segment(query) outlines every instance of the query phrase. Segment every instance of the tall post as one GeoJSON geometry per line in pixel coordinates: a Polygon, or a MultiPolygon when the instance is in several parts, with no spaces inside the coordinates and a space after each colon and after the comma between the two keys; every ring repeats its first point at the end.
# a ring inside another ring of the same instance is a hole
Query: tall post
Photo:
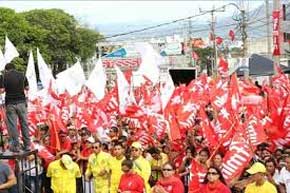
{"type": "Polygon", "coordinates": [[[269,0],[265,0],[266,10],[266,15],[267,31],[267,54],[270,58],[271,56],[271,37],[270,30],[271,32],[270,27],[271,27],[270,24],[270,15],[269,4],[269,0]]]}
{"type": "Polygon", "coordinates": [[[188,47],[189,63],[189,67],[193,66],[192,65],[192,60],[193,62],[192,55],[192,50],[193,52],[192,45],[192,36],[191,38],[192,33],[191,28],[192,30],[192,23],[190,18],[188,21],[188,29],[189,27],[188,32],[188,45],[189,43],[188,47]]]}
{"type": "Polygon", "coordinates": [[[212,71],[212,75],[214,75],[214,77],[217,73],[217,56],[216,41],[215,29],[215,25],[214,10],[211,10],[211,30],[213,42],[213,52],[212,67],[211,65],[212,71]]]}
{"type": "MultiPolygon", "coordinates": [[[[248,48],[247,41],[247,34],[246,30],[247,26],[246,20],[245,9],[241,9],[242,21],[240,25],[241,25],[242,43],[243,41],[243,50],[242,55],[243,53],[243,58],[247,57],[247,52],[248,48]]],[[[244,70],[244,78],[247,79],[249,78],[249,71],[250,69],[249,68],[244,70]]]]}
{"type": "MultiPolygon", "coordinates": [[[[281,8],[280,4],[280,0],[273,0],[273,11],[280,11],[280,6],[281,8]]],[[[278,55],[274,55],[276,56],[273,56],[274,63],[278,65],[280,64],[280,56],[278,55]]],[[[274,70],[273,68],[275,74],[277,74],[277,71],[274,64],[273,66],[274,70]]],[[[278,27],[278,33],[280,33],[280,24],[278,27]]],[[[279,43],[275,44],[280,46],[280,44],[281,42],[277,42],[279,43]]],[[[280,12],[279,21],[280,19],[281,14],[280,12]]],[[[280,48],[279,48],[280,50],[282,49],[280,48]]],[[[280,41],[280,37],[279,40],[280,41]]]]}
{"type": "MultiPolygon", "coordinates": [[[[212,70],[212,75],[216,76],[217,74],[217,68],[218,70],[217,63],[217,52],[215,38],[216,40],[215,31],[215,22],[214,13],[217,12],[223,12],[225,11],[225,7],[223,5],[223,7],[215,9],[216,8],[214,8],[210,10],[202,12],[205,13],[211,13],[211,25],[210,29],[212,34],[213,42],[213,59],[211,64],[212,70]]],[[[200,12],[202,13],[201,9],[200,12]]]]}

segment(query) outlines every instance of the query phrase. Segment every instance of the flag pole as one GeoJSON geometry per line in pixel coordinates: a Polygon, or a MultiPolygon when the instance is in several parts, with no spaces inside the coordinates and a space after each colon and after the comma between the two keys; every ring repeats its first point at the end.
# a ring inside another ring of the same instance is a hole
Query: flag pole
{"type": "MultiPolygon", "coordinates": [[[[220,142],[214,150],[211,155],[207,161],[208,162],[210,162],[214,156],[217,152],[218,150],[224,142],[222,139],[220,142]]],[[[226,138],[233,129],[236,123],[237,122],[233,123],[231,127],[226,133],[223,138],[223,139],[226,138]]]]}

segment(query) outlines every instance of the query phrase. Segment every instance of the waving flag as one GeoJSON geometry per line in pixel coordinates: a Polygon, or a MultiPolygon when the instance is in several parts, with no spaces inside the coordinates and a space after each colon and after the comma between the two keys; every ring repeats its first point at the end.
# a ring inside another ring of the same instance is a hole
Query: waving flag
{"type": "Polygon", "coordinates": [[[121,114],[125,114],[126,112],[126,107],[131,104],[136,104],[134,97],[134,96],[130,95],[133,94],[129,91],[131,91],[130,86],[126,79],[124,75],[118,67],[115,67],[116,72],[117,76],[118,95],[119,103],[119,111],[121,114]]]}
{"type": "Polygon", "coordinates": [[[3,53],[2,52],[0,48],[0,71],[4,70],[6,63],[3,53]]]}
{"type": "Polygon", "coordinates": [[[154,50],[152,46],[148,43],[137,43],[136,46],[137,51],[139,51],[141,55],[142,59],[142,61],[138,70],[136,73],[136,74],[140,74],[145,76],[150,79],[153,83],[154,84],[158,82],[159,78],[159,66],[162,62],[163,59],[161,55],[154,50]]]}
{"type": "Polygon", "coordinates": [[[235,36],[235,34],[233,30],[230,30],[229,32],[229,36],[232,42],[233,40],[234,42],[235,36]]]}
{"type": "Polygon", "coordinates": [[[39,73],[39,77],[43,86],[43,88],[48,88],[48,87],[50,83],[50,81],[54,79],[51,71],[48,67],[43,58],[41,54],[40,53],[39,49],[37,47],[37,60],[39,73]]]}
{"type": "Polygon", "coordinates": [[[83,70],[79,61],[77,61],[73,66],[62,72],[58,74],[57,75],[57,79],[63,80],[65,83],[65,87],[66,89],[69,93],[72,96],[76,95],[81,89],[85,81],[85,76],[83,70]]]}
{"type": "Polygon", "coordinates": [[[167,73],[164,83],[164,84],[161,85],[160,90],[161,95],[162,109],[164,110],[168,103],[175,89],[173,81],[169,73],[167,73]]]}
{"type": "Polygon", "coordinates": [[[32,51],[30,51],[28,63],[26,71],[26,76],[29,83],[29,97],[33,97],[34,95],[35,93],[36,95],[37,89],[37,82],[35,69],[33,55],[32,51]]]}
{"type": "Polygon", "coordinates": [[[107,78],[101,59],[99,59],[85,84],[94,94],[98,100],[101,100],[105,95],[106,80],[107,78]]]}
{"type": "Polygon", "coordinates": [[[19,54],[17,50],[10,40],[9,40],[7,36],[5,38],[5,52],[4,56],[6,63],[6,64],[11,62],[14,58],[19,56],[19,54]]]}

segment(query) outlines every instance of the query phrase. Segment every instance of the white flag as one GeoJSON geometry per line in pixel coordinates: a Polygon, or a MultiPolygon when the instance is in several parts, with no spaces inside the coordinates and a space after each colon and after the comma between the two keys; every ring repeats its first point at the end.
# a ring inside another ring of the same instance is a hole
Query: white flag
{"type": "Polygon", "coordinates": [[[39,77],[41,81],[43,88],[48,88],[51,80],[54,80],[51,70],[49,69],[42,56],[40,53],[38,47],[37,49],[37,60],[39,72],[39,77]]]}
{"type": "Polygon", "coordinates": [[[14,58],[19,56],[19,54],[17,50],[10,40],[9,40],[7,36],[5,38],[5,52],[4,56],[6,64],[11,62],[14,58]]]}
{"type": "Polygon", "coordinates": [[[164,110],[172,95],[175,89],[174,83],[169,73],[167,73],[167,74],[164,81],[161,81],[165,83],[163,84],[162,84],[160,89],[161,95],[162,109],[164,110]]]}
{"type": "Polygon", "coordinates": [[[153,47],[148,43],[136,43],[135,46],[138,52],[140,52],[142,60],[142,61],[138,70],[136,73],[137,74],[143,74],[155,84],[158,82],[159,78],[159,65],[162,64],[164,59],[162,57],[159,53],[155,51],[153,47]]]}
{"type": "Polygon", "coordinates": [[[28,63],[26,71],[26,75],[29,85],[29,89],[28,96],[34,98],[32,97],[36,94],[37,90],[37,82],[35,68],[34,62],[33,55],[32,51],[30,51],[28,63]]]}
{"type": "Polygon", "coordinates": [[[0,48],[0,71],[3,71],[5,67],[6,63],[4,56],[0,48]]]}
{"type": "Polygon", "coordinates": [[[126,107],[127,106],[134,103],[135,105],[136,103],[134,98],[135,97],[129,94],[131,94],[130,90],[131,92],[130,86],[124,75],[120,69],[116,66],[115,67],[115,68],[117,76],[117,86],[118,90],[119,108],[119,112],[124,115],[126,107]]]}
{"type": "Polygon", "coordinates": [[[65,87],[66,89],[69,93],[72,96],[76,95],[81,89],[86,80],[85,77],[84,72],[79,61],[77,61],[73,66],[62,72],[58,74],[57,75],[57,79],[62,80],[63,80],[63,83],[65,83],[65,87]]]}
{"type": "Polygon", "coordinates": [[[101,100],[105,95],[106,80],[107,78],[101,59],[99,59],[96,64],[88,79],[85,84],[95,95],[98,100],[101,100]]]}

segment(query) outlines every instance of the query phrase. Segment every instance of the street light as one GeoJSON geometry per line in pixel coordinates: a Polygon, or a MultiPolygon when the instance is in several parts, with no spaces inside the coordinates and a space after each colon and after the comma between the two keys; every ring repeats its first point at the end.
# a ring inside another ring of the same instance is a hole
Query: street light
{"type": "MultiPolygon", "coordinates": [[[[239,22],[239,26],[241,29],[241,33],[243,45],[243,57],[246,57],[247,55],[247,38],[246,27],[247,27],[246,23],[246,19],[245,10],[239,7],[237,4],[233,3],[229,3],[229,4],[224,5],[224,7],[232,5],[233,6],[240,11],[242,18],[240,24],[239,22]]],[[[239,19],[238,21],[240,21],[239,19]]]]}
{"type": "MultiPolygon", "coordinates": [[[[241,22],[240,19],[239,19],[235,21],[239,21],[239,26],[241,30],[241,35],[243,44],[242,49],[242,56],[244,59],[247,55],[247,37],[246,26],[247,28],[246,20],[245,9],[239,7],[237,4],[233,3],[228,3],[230,4],[226,4],[224,7],[232,5],[233,6],[240,11],[241,17],[242,15],[241,22]]],[[[249,69],[247,68],[248,69],[244,69],[244,74],[245,78],[248,78],[249,74],[249,69]]]]}

